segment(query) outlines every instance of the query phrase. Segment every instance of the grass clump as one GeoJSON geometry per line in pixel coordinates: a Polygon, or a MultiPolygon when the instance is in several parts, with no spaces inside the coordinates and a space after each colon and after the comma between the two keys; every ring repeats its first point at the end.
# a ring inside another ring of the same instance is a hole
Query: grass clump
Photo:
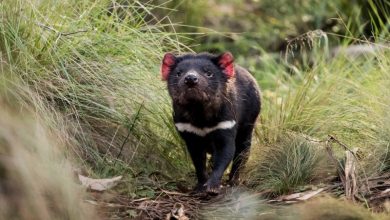
{"type": "MultiPolygon", "coordinates": [[[[383,123],[383,112],[388,105],[386,104],[387,91],[384,87],[387,85],[389,76],[386,70],[390,67],[388,61],[386,54],[378,54],[375,61],[372,57],[353,60],[348,60],[341,57],[335,59],[329,62],[324,60],[318,65],[304,75],[302,79],[289,90],[285,96],[282,94],[278,97],[266,100],[267,101],[271,100],[269,106],[273,109],[266,109],[263,116],[269,119],[270,127],[282,130],[287,129],[321,138],[329,134],[334,134],[352,141],[354,143],[361,141],[368,141],[375,136],[379,138],[381,129],[377,126],[383,123]]],[[[275,139],[278,132],[269,130],[273,137],[267,136],[265,138],[275,139]]]]}
{"type": "MultiPolygon", "coordinates": [[[[334,136],[352,149],[357,148],[362,156],[359,162],[359,173],[370,176],[377,175],[384,171],[388,165],[388,154],[387,115],[389,91],[388,87],[390,83],[388,49],[376,52],[376,54],[350,58],[342,56],[329,60],[320,55],[315,66],[297,75],[287,78],[275,88],[267,88],[264,92],[264,106],[258,131],[258,153],[250,160],[254,170],[250,170],[249,182],[263,189],[271,189],[276,194],[291,192],[300,185],[308,184],[317,176],[323,177],[327,172],[331,174],[335,173],[334,167],[321,163],[317,163],[319,159],[328,158],[324,149],[328,135],[334,136]],[[298,137],[308,137],[306,138],[297,138],[286,135],[291,133],[298,137]],[[317,141],[317,146],[313,146],[312,140],[317,141]]],[[[335,148],[336,155],[341,161],[346,153],[340,148],[335,148]]]]}
{"type": "Polygon", "coordinates": [[[323,161],[325,155],[319,150],[319,146],[305,139],[305,138],[293,135],[285,134],[278,139],[272,146],[267,146],[262,154],[261,159],[251,167],[251,170],[248,175],[249,184],[260,190],[265,190],[269,191],[273,194],[280,194],[289,193],[301,186],[309,184],[317,177],[320,172],[320,169],[324,169],[324,165],[323,161]]]}

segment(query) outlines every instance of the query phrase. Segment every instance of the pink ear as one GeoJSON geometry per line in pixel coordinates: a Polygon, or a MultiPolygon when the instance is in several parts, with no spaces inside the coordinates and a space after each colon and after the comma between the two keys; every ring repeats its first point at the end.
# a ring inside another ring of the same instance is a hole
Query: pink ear
{"type": "Polygon", "coordinates": [[[220,66],[223,70],[223,71],[228,78],[229,78],[233,77],[235,73],[234,68],[234,59],[233,55],[229,52],[226,52],[219,56],[219,58],[218,62],[220,66]]]}
{"type": "Polygon", "coordinates": [[[173,54],[169,53],[166,53],[164,56],[163,61],[162,59],[161,72],[162,80],[167,80],[172,69],[171,70],[172,66],[176,63],[176,58],[173,54]]]}

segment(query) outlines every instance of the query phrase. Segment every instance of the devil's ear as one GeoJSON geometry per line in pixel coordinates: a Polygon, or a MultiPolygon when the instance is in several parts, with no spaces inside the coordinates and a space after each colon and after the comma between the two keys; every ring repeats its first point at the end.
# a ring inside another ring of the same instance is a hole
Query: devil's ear
{"type": "Polygon", "coordinates": [[[171,53],[166,53],[163,58],[161,68],[161,72],[162,80],[167,80],[169,76],[169,74],[172,70],[172,68],[176,63],[176,57],[171,53]]]}
{"type": "Polygon", "coordinates": [[[234,68],[234,59],[233,55],[229,52],[224,52],[224,53],[218,56],[217,60],[218,64],[227,77],[228,78],[229,78],[233,77],[235,73],[234,68]]]}

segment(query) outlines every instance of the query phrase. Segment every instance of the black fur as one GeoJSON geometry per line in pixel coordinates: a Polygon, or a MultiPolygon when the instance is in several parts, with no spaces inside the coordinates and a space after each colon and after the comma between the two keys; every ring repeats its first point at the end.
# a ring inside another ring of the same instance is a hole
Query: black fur
{"type": "Polygon", "coordinates": [[[243,68],[237,65],[234,66],[235,74],[231,79],[224,73],[224,69],[219,62],[222,57],[205,53],[195,55],[191,54],[176,57],[170,70],[167,80],[169,93],[172,98],[173,110],[173,118],[175,123],[189,123],[198,128],[208,128],[216,126],[219,122],[235,120],[236,124],[232,129],[218,129],[209,133],[203,137],[193,133],[187,132],[179,132],[186,144],[196,170],[198,181],[197,190],[213,193],[217,193],[220,185],[223,174],[230,162],[233,161],[232,167],[229,178],[231,182],[237,183],[239,178],[239,171],[243,167],[247,160],[251,143],[252,133],[256,119],[260,111],[261,104],[260,99],[260,92],[254,78],[243,68]],[[210,176],[206,171],[206,153],[212,153],[213,168],[210,176]],[[196,84],[187,82],[193,80],[191,77],[185,77],[189,70],[193,70],[199,73],[196,84]]]}

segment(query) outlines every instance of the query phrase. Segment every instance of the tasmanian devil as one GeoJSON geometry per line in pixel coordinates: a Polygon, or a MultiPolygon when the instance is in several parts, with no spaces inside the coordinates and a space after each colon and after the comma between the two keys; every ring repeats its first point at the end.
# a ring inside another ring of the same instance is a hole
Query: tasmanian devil
{"type": "Polygon", "coordinates": [[[251,142],[252,132],[261,107],[260,92],[255,80],[248,71],[234,63],[234,59],[231,53],[227,52],[220,55],[216,55],[205,53],[176,56],[170,53],[165,54],[161,68],[162,79],[167,81],[169,93],[172,99],[173,109],[173,119],[177,130],[185,142],[195,167],[198,183],[195,190],[199,192],[205,191],[212,194],[218,193],[223,174],[229,164],[233,160],[229,178],[230,183],[235,184],[239,182],[239,173],[248,159],[251,142]],[[206,153],[211,153],[213,162],[210,176],[206,170],[206,153]]]}

